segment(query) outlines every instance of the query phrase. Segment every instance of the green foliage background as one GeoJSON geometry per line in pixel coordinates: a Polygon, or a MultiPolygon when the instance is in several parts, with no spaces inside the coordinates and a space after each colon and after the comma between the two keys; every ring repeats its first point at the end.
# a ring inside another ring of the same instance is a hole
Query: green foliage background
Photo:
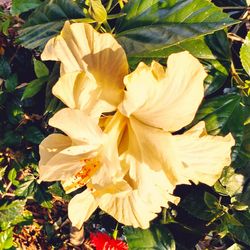
{"type": "MultiPolygon", "coordinates": [[[[147,231],[119,226],[119,236],[127,240],[130,249],[178,249],[182,250],[199,249],[250,249],[250,80],[250,57],[249,8],[245,0],[139,0],[135,1],[131,0],[124,6],[123,1],[29,0],[13,0],[12,5],[6,0],[0,3],[0,172],[0,249],[37,249],[72,249],[69,239],[70,226],[67,217],[67,204],[71,197],[65,194],[59,183],[38,183],[37,165],[39,160],[38,147],[43,138],[52,132],[46,121],[63,105],[50,92],[59,75],[59,64],[50,62],[41,62],[40,54],[47,41],[53,36],[59,33],[65,21],[92,23],[95,28],[101,32],[112,32],[127,53],[131,69],[135,68],[139,61],[149,62],[154,59],[166,65],[166,59],[171,53],[187,50],[201,61],[209,74],[205,81],[205,97],[192,124],[204,119],[209,133],[214,135],[232,133],[236,141],[232,154],[232,165],[225,168],[220,179],[212,188],[204,185],[178,186],[174,192],[182,198],[178,207],[172,204],[169,210],[163,210],[147,231]]],[[[85,226],[86,236],[97,227],[111,234],[115,228],[116,222],[98,210],[85,226]]],[[[85,249],[87,240],[79,249],[85,249]]]]}

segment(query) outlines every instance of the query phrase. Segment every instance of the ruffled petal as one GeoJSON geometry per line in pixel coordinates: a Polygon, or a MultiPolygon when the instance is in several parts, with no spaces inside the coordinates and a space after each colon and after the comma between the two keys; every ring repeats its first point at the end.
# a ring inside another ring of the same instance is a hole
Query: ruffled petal
{"type": "Polygon", "coordinates": [[[101,113],[110,111],[114,109],[113,105],[106,101],[104,97],[104,100],[102,94],[103,89],[97,84],[95,79],[89,75],[88,75],[83,72],[75,72],[71,73],[67,73],[61,76],[58,81],[54,86],[51,92],[58,98],[66,105],[70,108],[74,109],[78,109],[83,111],[90,116],[94,118],[100,118],[101,113]]]}
{"type": "Polygon", "coordinates": [[[96,209],[98,206],[98,204],[94,197],[89,189],[86,189],[85,191],[81,193],[74,196],[69,203],[68,208],[68,216],[71,222],[72,222],[72,226],[76,227],[80,229],[85,221],[87,221],[92,214],[96,209]]]}
{"type": "Polygon", "coordinates": [[[128,72],[128,65],[125,52],[112,35],[107,33],[101,34],[94,30],[91,25],[84,23],[77,23],[71,24],[66,21],[60,35],[50,40],[47,44],[42,54],[42,60],[54,60],[61,61],[61,75],[71,72],[82,71],[93,76],[97,84],[101,89],[100,99],[103,100],[111,105],[108,110],[104,110],[103,112],[111,111],[116,109],[117,105],[121,102],[123,94],[123,78],[128,72]]]}
{"type": "Polygon", "coordinates": [[[124,225],[136,227],[147,228],[149,227],[149,222],[157,216],[157,214],[151,211],[151,210],[147,203],[142,200],[139,195],[137,190],[125,195],[124,197],[116,196],[111,194],[107,194],[103,195],[99,201],[99,207],[104,211],[112,216],[119,222],[124,224],[124,225]]]}
{"type": "Polygon", "coordinates": [[[59,152],[70,146],[71,146],[72,142],[70,138],[64,135],[60,134],[51,134],[42,141],[39,146],[39,150],[40,158],[39,165],[44,165],[54,156],[59,152]]]}
{"type": "MultiPolygon", "coordinates": [[[[141,164],[144,163],[148,166],[154,171],[159,172],[164,176],[165,188],[171,192],[175,186],[179,183],[187,183],[187,180],[182,177],[181,172],[184,168],[178,161],[178,156],[175,151],[173,137],[170,133],[163,130],[152,127],[145,124],[130,116],[128,127],[128,149],[125,153],[127,154],[126,160],[130,173],[130,177],[139,183],[141,179],[139,173],[139,177],[137,177],[138,173],[142,170],[141,164]]],[[[147,179],[150,181],[150,178],[147,179]]],[[[159,176],[160,179],[160,173],[159,176]]]]}
{"type": "Polygon", "coordinates": [[[39,164],[39,171],[40,181],[49,181],[66,180],[72,177],[78,172],[80,171],[85,164],[84,159],[88,159],[95,158],[99,152],[95,151],[89,151],[89,148],[84,146],[71,146],[61,151],[55,155],[49,160],[44,164],[40,163],[39,164]]]}
{"type": "Polygon", "coordinates": [[[86,115],[83,111],[70,109],[71,108],[66,108],[57,112],[49,121],[49,125],[61,130],[71,138],[74,145],[88,145],[89,150],[97,148],[102,144],[102,132],[96,123],[97,121],[86,115]]]}
{"type": "Polygon", "coordinates": [[[128,117],[132,115],[144,123],[155,127],[162,128],[167,131],[176,131],[187,125],[192,121],[200,103],[204,95],[203,81],[206,76],[203,66],[199,63],[200,62],[187,52],[183,52],[170,55],[167,62],[168,67],[165,73],[162,66],[156,62],[152,62],[151,67],[148,66],[143,63],[140,63],[136,70],[124,78],[124,82],[126,86],[125,97],[119,108],[122,113],[128,117]]]}
{"type": "Polygon", "coordinates": [[[215,136],[207,135],[204,122],[200,122],[195,126],[191,129],[182,135],[173,136],[174,140],[174,146],[178,161],[182,164],[185,170],[179,173],[186,176],[186,178],[196,183],[201,182],[211,186],[218,180],[222,172],[223,168],[231,163],[231,148],[235,143],[234,139],[230,133],[226,137],[220,136],[215,136]]]}

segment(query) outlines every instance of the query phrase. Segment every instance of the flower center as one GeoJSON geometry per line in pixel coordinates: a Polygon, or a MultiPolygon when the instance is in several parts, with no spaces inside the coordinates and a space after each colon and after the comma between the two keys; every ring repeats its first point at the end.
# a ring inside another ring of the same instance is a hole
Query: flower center
{"type": "Polygon", "coordinates": [[[100,166],[101,165],[99,160],[95,158],[91,158],[93,159],[83,159],[82,161],[83,165],[81,169],[71,178],[68,180],[62,182],[62,184],[66,193],[69,193],[79,188],[84,186],[95,173],[99,168],[100,166]]]}

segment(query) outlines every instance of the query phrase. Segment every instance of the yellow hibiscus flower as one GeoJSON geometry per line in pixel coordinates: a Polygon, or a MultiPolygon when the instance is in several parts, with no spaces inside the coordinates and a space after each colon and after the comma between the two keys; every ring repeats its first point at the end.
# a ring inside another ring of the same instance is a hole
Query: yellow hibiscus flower
{"type": "Polygon", "coordinates": [[[203,82],[206,74],[200,62],[187,52],[183,52],[171,55],[168,59],[166,71],[158,62],[153,62],[150,67],[141,62],[135,71],[127,75],[127,63],[124,51],[111,35],[97,33],[89,24],[71,24],[67,22],[60,36],[48,41],[42,58],[61,61],[61,77],[52,92],[71,108],[80,110],[73,110],[67,109],[59,112],[50,121],[50,125],[60,129],[68,136],[60,135],[51,135],[42,142],[40,148],[40,170],[41,180],[61,180],[66,191],[71,191],[86,184],[87,189],[73,198],[69,204],[69,217],[73,225],[80,228],[98,206],[123,224],[144,228],[149,227],[149,223],[161,211],[161,207],[168,207],[168,202],[178,202],[178,198],[171,196],[176,185],[201,182],[211,185],[218,179],[224,166],[230,163],[230,153],[234,140],[230,134],[224,137],[207,135],[204,122],[201,122],[183,134],[176,132],[192,121],[204,95],[203,82]],[[103,133],[98,126],[96,118],[102,113],[118,109],[118,111],[108,121],[103,133]],[[124,83],[126,88],[124,92],[124,83]]]}
{"type": "Polygon", "coordinates": [[[112,35],[107,33],[101,34],[94,30],[90,24],[82,23],[76,23],[70,24],[67,20],[60,34],[54,38],[50,39],[46,45],[41,57],[44,60],[53,60],[61,62],[61,76],[51,92],[69,107],[76,109],[84,110],[92,116],[99,117],[102,112],[107,112],[114,111],[122,99],[124,86],[123,82],[123,78],[128,72],[128,65],[126,55],[123,49],[114,38],[112,35]]]}

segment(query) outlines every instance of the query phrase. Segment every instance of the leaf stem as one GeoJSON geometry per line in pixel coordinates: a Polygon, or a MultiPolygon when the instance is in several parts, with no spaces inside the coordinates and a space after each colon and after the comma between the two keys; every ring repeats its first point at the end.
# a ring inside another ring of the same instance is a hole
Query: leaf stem
{"type": "Polygon", "coordinates": [[[245,86],[244,80],[243,82],[242,80],[239,76],[234,66],[233,62],[231,62],[231,72],[232,76],[236,82],[238,86],[245,86]]]}

